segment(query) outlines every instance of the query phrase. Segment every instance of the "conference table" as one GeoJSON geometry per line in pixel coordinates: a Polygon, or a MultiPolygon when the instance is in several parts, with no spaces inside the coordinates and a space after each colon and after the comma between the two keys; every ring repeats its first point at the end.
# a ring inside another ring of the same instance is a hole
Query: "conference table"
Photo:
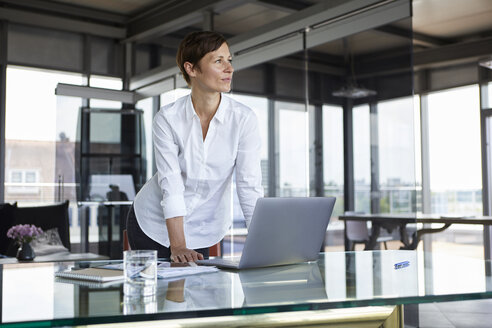
{"type": "MultiPolygon", "coordinates": [[[[63,262],[40,263],[4,264],[0,266],[2,284],[1,301],[1,325],[8,327],[85,326],[98,324],[121,325],[126,323],[125,327],[166,326],[181,326],[248,327],[272,325],[279,327],[319,324],[335,324],[339,327],[403,327],[403,305],[408,304],[488,298],[492,298],[492,280],[485,267],[490,265],[489,261],[446,254],[432,253],[424,265],[421,252],[407,250],[335,252],[320,253],[317,261],[291,265],[238,271],[222,270],[211,273],[192,275],[172,280],[159,279],[156,296],[137,298],[127,298],[123,292],[123,282],[100,284],[81,283],[75,280],[62,280],[53,276],[56,271],[107,264],[107,261],[63,262]],[[425,277],[430,275],[435,278],[427,281],[425,277]]],[[[108,261],[116,264],[122,261],[108,261]]]]}
{"type": "MultiPolygon", "coordinates": [[[[403,244],[402,249],[407,249],[412,250],[416,249],[423,235],[433,233],[441,232],[447,229],[453,224],[480,225],[487,226],[492,225],[492,217],[488,216],[475,217],[475,216],[444,215],[432,214],[418,214],[412,213],[408,214],[400,213],[395,213],[363,214],[352,213],[339,216],[339,220],[344,221],[350,220],[361,221],[370,221],[372,225],[370,236],[365,248],[367,250],[372,250],[376,248],[382,227],[391,233],[397,228],[400,234],[400,239],[403,244]],[[411,237],[408,233],[407,225],[412,223],[435,224],[442,224],[442,227],[434,228],[424,227],[413,232],[411,237]]],[[[350,250],[350,242],[345,231],[345,250],[350,250]]]]}

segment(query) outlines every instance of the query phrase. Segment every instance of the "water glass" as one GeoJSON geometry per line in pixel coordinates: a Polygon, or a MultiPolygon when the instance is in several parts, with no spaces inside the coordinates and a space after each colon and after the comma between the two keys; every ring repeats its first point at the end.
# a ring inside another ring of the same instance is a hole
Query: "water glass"
{"type": "Polygon", "coordinates": [[[125,296],[132,297],[150,296],[156,294],[157,278],[157,250],[130,250],[124,252],[124,277],[125,275],[124,292],[125,296]]]}
{"type": "Polygon", "coordinates": [[[126,295],[125,294],[123,304],[123,314],[127,315],[134,314],[142,314],[157,313],[157,296],[155,295],[138,297],[134,297],[126,295]]]}

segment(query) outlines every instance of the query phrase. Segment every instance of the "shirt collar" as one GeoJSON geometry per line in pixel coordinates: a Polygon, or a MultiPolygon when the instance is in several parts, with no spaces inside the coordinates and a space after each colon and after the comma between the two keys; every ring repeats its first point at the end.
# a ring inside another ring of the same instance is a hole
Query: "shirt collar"
{"type": "MultiPolygon", "coordinates": [[[[221,96],[221,100],[217,110],[213,118],[214,119],[216,119],[219,123],[223,123],[225,118],[225,107],[227,106],[228,100],[222,93],[221,96]]],[[[190,94],[187,101],[185,113],[186,113],[186,120],[191,120],[195,115],[198,119],[199,118],[194,109],[190,94]]]]}

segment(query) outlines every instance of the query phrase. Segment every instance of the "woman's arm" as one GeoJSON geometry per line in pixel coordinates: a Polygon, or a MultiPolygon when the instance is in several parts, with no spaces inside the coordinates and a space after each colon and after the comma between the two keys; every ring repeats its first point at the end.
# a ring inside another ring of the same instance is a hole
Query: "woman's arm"
{"type": "Polygon", "coordinates": [[[241,130],[236,161],[236,186],[239,200],[246,222],[248,229],[250,223],[257,199],[263,197],[263,188],[261,182],[262,175],[261,172],[261,142],[256,114],[252,113],[246,118],[241,130]]]}
{"type": "Polygon", "coordinates": [[[181,170],[178,157],[179,149],[178,145],[174,139],[171,127],[164,116],[157,114],[153,123],[153,139],[155,151],[156,164],[158,175],[158,183],[163,193],[163,198],[161,203],[170,241],[171,259],[176,262],[182,262],[195,261],[198,259],[203,259],[202,255],[186,247],[186,243],[183,224],[183,218],[186,214],[186,207],[184,199],[184,185],[181,174],[181,170]]]}

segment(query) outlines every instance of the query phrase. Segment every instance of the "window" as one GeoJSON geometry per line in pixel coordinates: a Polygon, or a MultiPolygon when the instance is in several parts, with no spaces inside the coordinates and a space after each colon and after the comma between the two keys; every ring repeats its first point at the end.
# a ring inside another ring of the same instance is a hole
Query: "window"
{"type": "Polygon", "coordinates": [[[142,100],[136,103],[136,108],[142,110],[143,110],[143,115],[144,125],[143,123],[144,131],[144,136],[145,140],[144,144],[145,148],[146,172],[146,180],[149,180],[153,175],[153,154],[152,131],[152,126],[154,114],[153,111],[153,98],[150,97],[142,100]]]}
{"type": "Polygon", "coordinates": [[[353,107],[353,126],[354,168],[355,211],[369,213],[371,212],[370,203],[370,186],[371,182],[370,167],[370,122],[369,105],[362,105],[353,107]]]}
{"type": "Polygon", "coordinates": [[[379,170],[380,198],[380,213],[393,213],[397,212],[408,213],[415,212],[416,206],[416,199],[415,186],[416,182],[415,171],[415,161],[414,112],[413,97],[405,97],[407,98],[395,99],[377,103],[378,130],[379,170]]]}
{"type": "Polygon", "coordinates": [[[10,183],[8,183],[7,193],[14,195],[17,194],[36,194],[40,192],[39,185],[35,184],[39,182],[38,175],[38,170],[25,170],[15,169],[10,171],[10,175],[9,173],[8,179],[10,183]]]}
{"type": "Polygon", "coordinates": [[[161,107],[176,101],[179,98],[187,95],[191,93],[191,89],[185,88],[177,88],[179,89],[172,90],[164,93],[160,95],[160,105],[161,107]]]}
{"type": "Polygon", "coordinates": [[[333,196],[337,198],[332,217],[337,217],[344,212],[344,160],[343,156],[344,152],[343,145],[343,109],[339,107],[325,105],[322,107],[323,133],[323,163],[324,185],[324,196],[333,196]]]}
{"type": "MultiPolygon", "coordinates": [[[[108,89],[121,90],[123,89],[123,84],[122,79],[118,78],[91,75],[89,80],[89,84],[91,87],[95,87],[108,89]]],[[[90,99],[90,107],[93,108],[118,109],[122,109],[122,103],[118,101],[105,100],[97,99],[90,99]]]]}
{"type": "Polygon", "coordinates": [[[278,177],[278,195],[281,197],[291,197],[308,196],[309,190],[308,139],[307,130],[308,114],[306,113],[304,104],[283,102],[275,102],[275,108],[278,113],[279,126],[278,147],[279,168],[278,177]]]}
{"type": "Polygon", "coordinates": [[[488,100],[486,104],[484,104],[482,105],[486,108],[492,108],[492,82],[489,82],[487,88],[487,100],[488,100]]]}
{"type": "Polygon", "coordinates": [[[482,215],[481,195],[476,198],[476,194],[481,194],[482,185],[481,180],[481,151],[479,105],[479,90],[477,85],[473,85],[428,94],[429,130],[430,176],[432,213],[449,213],[482,215]]]}
{"type": "Polygon", "coordinates": [[[10,182],[17,183],[21,183],[23,180],[22,174],[23,175],[21,171],[12,171],[11,174],[10,182]]]}
{"type": "Polygon", "coordinates": [[[268,194],[268,98],[243,95],[232,94],[232,98],[246,105],[252,109],[256,115],[258,122],[261,141],[261,159],[262,179],[262,183],[266,197],[268,194]]]}
{"type": "MultiPolygon", "coordinates": [[[[6,187],[5,202],[33,203],[54,202],[56,195],[56,181],[60,172],[73,172],[73,156],[62,156],[71,148],[72,154],[75,138],[77,113],[81,103],[80,99],[71,97],[59,97],[54,94],[57,83],[63,83],[83,85],[83,75],[13,66],[7,66],[6,108],[6,152],[5,161],[6,187]],[[36,183],[36,186],[19,186],[15,183],[29,184],[36,183]],[[65,158],[63,164],[56,161],[56,157],[65,158]]],[[[65,183],[71,182],[68,173],[65,177],[65,183]]],[[[70,187],[66,186],[64,191],[69,192],[70,187]]]]}

